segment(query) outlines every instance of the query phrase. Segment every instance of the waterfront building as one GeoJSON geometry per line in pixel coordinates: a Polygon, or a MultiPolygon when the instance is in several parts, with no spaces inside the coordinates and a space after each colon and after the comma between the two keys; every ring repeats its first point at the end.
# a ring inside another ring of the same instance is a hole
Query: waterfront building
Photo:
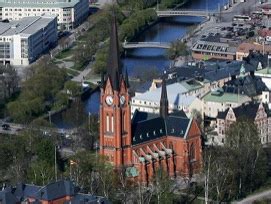
{"type": "Polygon", "coordinates": [[[223,60],[235,60],[236,50],[236,43],[232,42],[229,42],[229,40],[224,40],[226,41],[221,40],[221,36],[219,34],[214,36],[210,35],[204,38],[202,38],[195,43],[192,48],[192,55],[193,59],[198,60],[208,60],[212,59],[223,60]]]}
{"type": "Polygon", "coordinates": [[[57,17],[58,29],[61,30],[70,30],[77,26],[81,23],[87,18],[89,10],[89,0],[48,0],[44,1],[34,0],[0,0],[0,20],[19,20],[22,18],[32,16],[40,16],[44,14],[48,15],[52,15],[57,17]]]}
{"type": "Polygon", "coordinates": [[[217,145],[223,145],[225,141],[228,138],[225,138],[225,134],[230,125],[235,122],[242,118],[246,118],[250,119],[254,122],[257,127],[259,133],[260,139],[262,144],[266,144],[271,142],[271,123],[270,110],[269,110],[267,105],[262,103],[258,103],[250,102],[252,103],[245,104],[236,108],[230,107],[224,111],[219,112],[217,118],[217,127],[218,137],[216,141],[218,141],[217,145]]]}
{"type": "Polygon", "coordinates": [[[201,171],[202,161],[201,132],[196,122],[192,119],[187,118],[183,112],[169,114],[168,109],[168,100],[165,80],[163,80],[161,91],[160,105],[159,114],[152,114],[137,110],[131,120],[131,100],[129,92],[129,86],[128,75],[122,74],[120,62],[116,23],[116,19],[113,18],[107,73],[106,77],[102,76],[101,83],[100,108],[100,154],[105,156],[108,160],[116,169],[125,168],[127,175],[131,176],[140,181],[149,182],[157,170],[161,168],[171,176],[184,175],[189,175],[201,171]]]}
{"type": "Polygon", "coordinates": [[[0,202],[3,204],[7,204],[30,203],[41,203],[45,204],[49,203],[58,204],[68,203],[73,204],[83,204],[98,203],[111,204],[108,200],[102,197],[88,194],[84,194],[77,192],[77,191],[72,181],[64,180],[60,180],[55,182],[54,182],[44,186],[38,186],[31,184],[25,184],[21,183],[16,185],[16,187],[12,187],[4,188],[0,191],[0,202]]]}
{"type": "Polygon", "coordinates": [[[28,65],[37,59],[40,55],[46,51],[57,44],[57,22],[56,17],[52,16],[42,15],[44,16],[29,17],[25,17],[18,21],[9,22],[9,23],[0,22],[0,64],[23,65],[28,65]]]}

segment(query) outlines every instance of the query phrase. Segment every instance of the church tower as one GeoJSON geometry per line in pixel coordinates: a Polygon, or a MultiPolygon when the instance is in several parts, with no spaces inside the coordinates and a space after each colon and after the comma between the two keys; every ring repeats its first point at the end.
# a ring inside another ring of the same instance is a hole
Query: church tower
{"type": "Polygon", "coordinates": [[[101,76],[101,85],[100,108],[100,154],[106,156],[111,163],[116,167],[126,166],[132,164],[131,133],[131,116],[130,97],[128,91],[129,85],[127,71],[125,76],[123,75],[122,70],[120,59],[118,37],[116,18],[114,15],[112,18],[110,41],[109,55],[107,67],[107,74],[101,76]]]}

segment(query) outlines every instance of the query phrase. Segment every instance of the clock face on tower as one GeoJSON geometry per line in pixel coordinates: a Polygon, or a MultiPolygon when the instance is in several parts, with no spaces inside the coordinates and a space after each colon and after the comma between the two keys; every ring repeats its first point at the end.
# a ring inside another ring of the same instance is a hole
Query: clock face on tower
{"type": "Polygon", "coordinates": [[[125,96],[122,95],[120,98],[120,104],[123,105],[124,105],[126,100],[125,101],[125,96]]]}
{"type": "Polygon", "coordinates": [[[107,105],[112,105],[113,103],[113,97],[110,95],[106,96],[106,97],[105,101],[107,105]]]}

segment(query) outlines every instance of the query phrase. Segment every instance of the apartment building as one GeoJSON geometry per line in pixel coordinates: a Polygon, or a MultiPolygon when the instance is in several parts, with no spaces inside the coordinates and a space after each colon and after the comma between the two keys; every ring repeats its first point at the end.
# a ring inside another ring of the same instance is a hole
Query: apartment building
{"type": "Polygon", "coordinates": [[[259,133],[260,139],[262,144],[265,144],[270,143],[271,139],[271,124],[270,111],[267,106],[266,104],[260,103],[254,103],[252,102],[235,108],[231,107],[225,110],[218,113],[217,121],[217,125],[218,137],[216,141],[217,141],[218,145],[223,145],[225,141],[228,138],[225,138],[225,134],[227,130],[230,126],[233,123],[241,119],[242,118],[247,118],[253,121],[257,127],[259,133]]]}
{"type": "Polygon", "coordinates": [[[48,16],[44,15],[39,17],[25,17],[18,21],[13,21],[8,23],[0,22],[0,64],[22,65],[24,66],[28,65],[34,61],[43,53],[48,50],[52,47],[56,45],[57,41],[57,20],[55,16],[48,16]]]}
{"type": "Polygon", "coordinates": [[[0,21],[5,19],[10,20],[19,20],[22,18],[32,16],[40,16],[44,14],[49,15],[57,16],[58,30],[70,30],[75,27],[81,23],[87,18],[89,10],[89,4],[88,0],[0,0],[0,21]]]}

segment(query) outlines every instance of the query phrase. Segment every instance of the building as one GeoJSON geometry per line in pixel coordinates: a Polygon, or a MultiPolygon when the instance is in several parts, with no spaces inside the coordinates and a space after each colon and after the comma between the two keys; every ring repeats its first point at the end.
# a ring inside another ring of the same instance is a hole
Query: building
{"type": "Polygon", "coordinates": [[[10,20],[19,20],[22,18],[32,16],[40,16],[44,14],[48,15],[52,15],[57,17],[58,29],[63,30],[70,30],[75,27],[81,23],[87,18],[89,10],[89,0],[48,0],[44,1],[34,0],[0,0],[0,21],[5,19],[10,20]]]}
{"type": "Polygon", "coordinates": [[[255,124],[256,125],[259,132],[260,138],[262,144],[266,144],[271,142],[271,119],[268,107],[265,104],[261,103],[251,103],[235,108],[231,107],[224,111],[220,112],[219,113],[217,119],[217,124],[218,138],[219,144],[223,145],[225,141],[228,138],[225,138],[225,134],[230,125],[238,120],[243,117],[243,118],[247,118],[252,120],[255,124]]]}
{"type": "Polygon", "coordinates": [[[264,45],[252,43],[242,43],[237,47],[236,56],[236,60],[242,61],[244,57],[248,57],[248,55],[252,52],[266,53],[271,53],[271,46],[269,45],[264,45]]]}
{"type": "Polygon", "coordinates": [[[265,68],[263,69],[259,69],[255,72],[255,76],[260,77],[270,91],[271,89],[271,70],[269,68],[265,68]]]}
{"type": "Polygon", "coordinates": [[[57,24],[56,17],[43,15],[44,16],[29,17],[25,17],[18,21],[9,22],[9,23],[0,22],[0,64],[23,65],[28,65],[34,61],[43,53],[49,50],[49,49],[57,44],[57,24]]]}
{"type": "Polygon", "coordinates": [[[55,182],[51,183],[45,186],[38,186],[30,184],[24,184],[20,183],[15,187],[8,187],[0,191],[0,200],[1,204],[6,204],[29,203],[40,203],[47,204],[51,203],[56,204],[62,204],[66,203],[75,204],[90,204],[99,203],[110,204],[111,202],[102,197],[92,195],[88,194],[82,194],[78,192],[72,182],[67,180],[62,180],[55,182]]]}
{"type": "MultiPolygon", "coordinates": [[[[201,95],[201,90],[203,87],[202,85],[194,80],[190,80],[188,81],[178,82],[171,84],[167,85],[167,93],[169,104],[169,112],[171,112],[179,110],[183,110],[186,114],[190,115],[191,112],[194,108],[201,112],[201,109],[197,109],[201,107],[201,102],[198,96],[201,95]]],[[[135,95],[131,100],[131,104],[132,116],[136,110],[150,113],[154,113],[158,114],[160,109],[160,96],[162,87],[156,88],[152,88],[155,86],[151,86],[152,90],[150,90],[144,93],[135,95]]]]}
{"type": "Polygon", "coordinates": [[[208,36],[204,38],[201,39],[194,44],[192,48],[192,55],[193,59],[198,60],[207,60],[211,59],[226,60],[235,60],[236,50],[236,45],[233,45],[235,44],[231,42],[227,42],[230,40],[224,40],[226,41],[221,40],[220,35],[217,35],[213,36],[208,36]]]}
{"type": "Polygon", "coordinates": [[[187,175],[201,171],[202,161],[201,134],[196,122],[192,119],[188,119],[183,112],[168,114],[168,101],[165,80],[163,81],[161,90],[160,109],[159,114],[151,114],[146,112],[136,111],[131,120],[131,108],[130,101],[128,75],[123,76],[120,64],[119,50],[117,34],[116,20],[114,16],[110,41],[109,57],[106,77],[102,76],[101,83],[100,108],[100,154],[106,156],[108,160],[116,169],[125,168],[128,175],[135,177],[135,179],[144,182],[149,182],[157,170],[161,168],[171,176],[182,175],[187,175]]]}
{"type": "Polygon", "coordinates": [[[202,98],[203,110],[204,117],[205,116],[211,118],[216,118],[218,114],[218,112],[223,111],[224,111],[230,107],[234,107],[232,108],[238,107],[247,102],[252,101],[250,100],[252,99],[245,95],[232,93],[225,93],[223,89],[221,88],[210,92],[202,98]]]}
{"type": "Polygon", "coordinates": [[[266,85],[262,80],[260,77],[254,75],[254,71],[253,71],[249,74],[248,75],[246,71],[244,65],[242,65],[240,70],[240,74],[238,78],[234,78],[224,84],[223,88],[225,92],[230,93],[240,94],[248,96],[252,99],[260,101],[262,98],[262,92],[264,91],[268,91],[268,89],[266,85]]]}

